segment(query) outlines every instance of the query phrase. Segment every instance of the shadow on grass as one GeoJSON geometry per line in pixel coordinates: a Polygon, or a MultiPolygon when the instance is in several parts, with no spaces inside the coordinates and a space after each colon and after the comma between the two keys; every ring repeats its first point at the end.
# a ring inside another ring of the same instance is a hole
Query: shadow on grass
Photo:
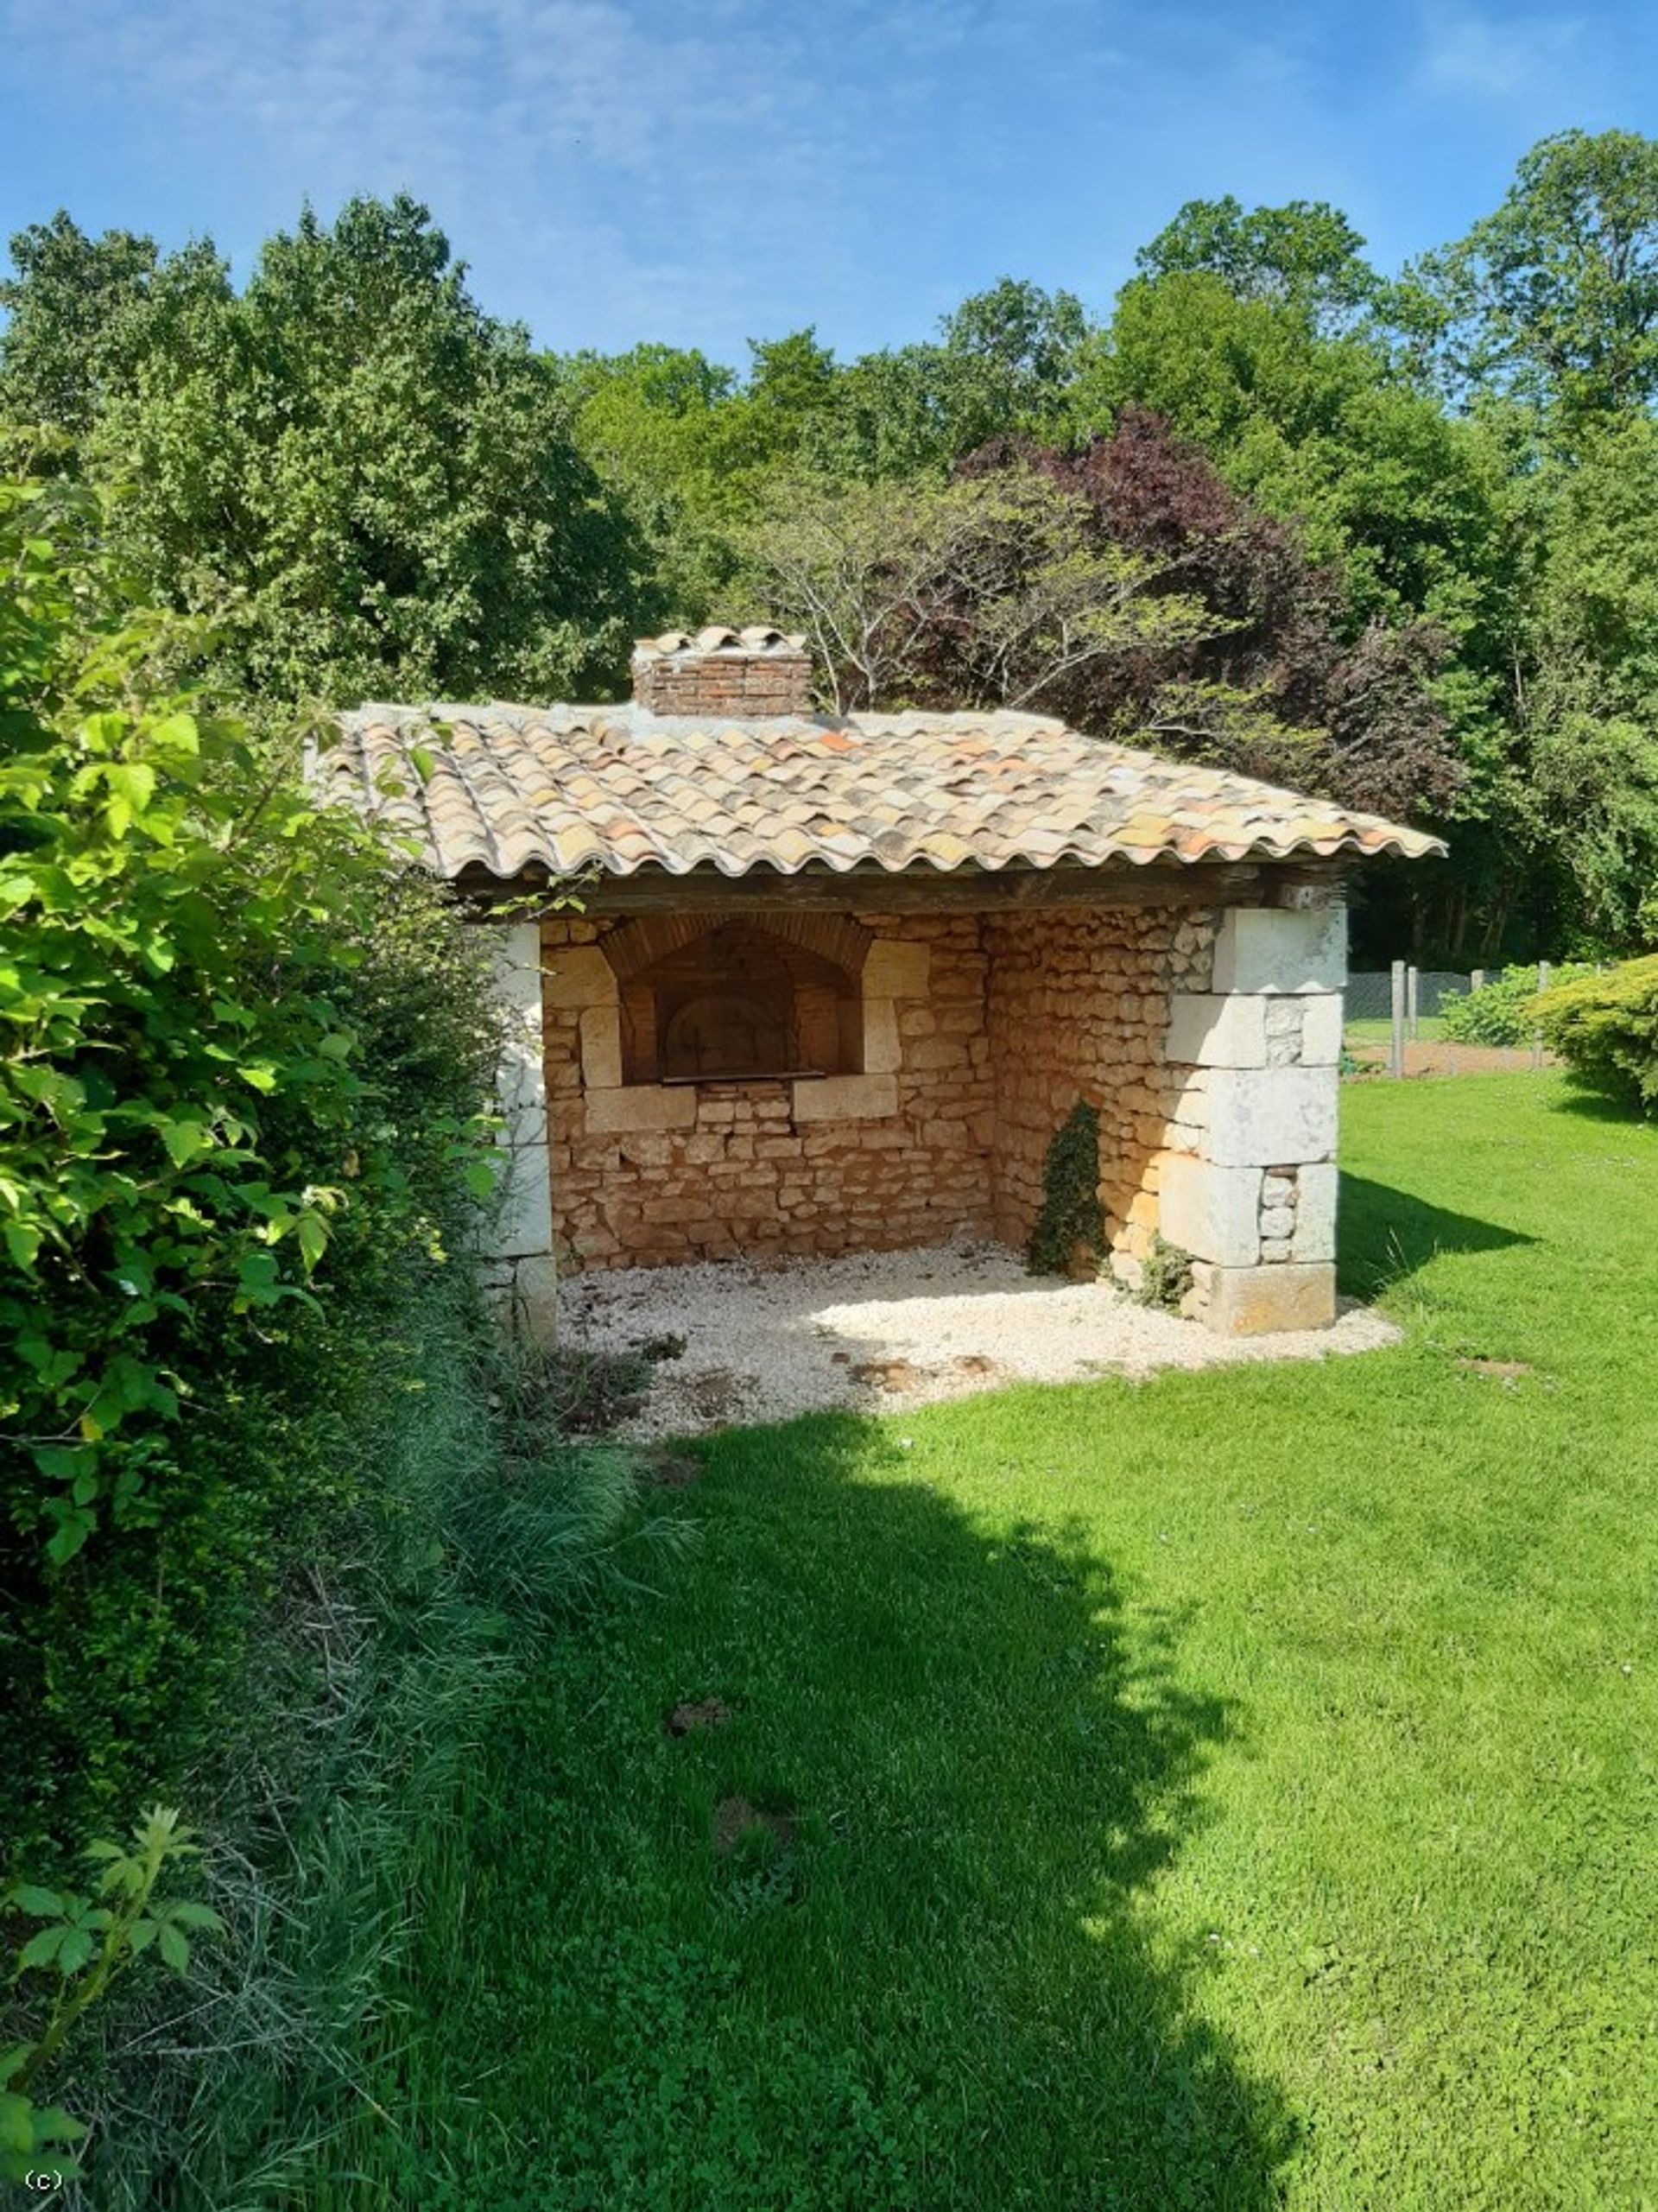
{"type": "Polygon", "coordinates": [[[1604,1124],[1645,1130],[1652,1129],[1653,1122],[1641,1113],[1633,1098],[1616,1097],[1603,1091],[1575,1085],[1568,1075],[1566,1084],[1550,1103],[1550,1110],[1604,1124]]]}
{"type": "Polygon", "coordinates": [[[1441,1252],[1469,1253],[1500,1250],[1535,1242],[1529,1235],[1490,1221],[1440,1208],[1415,1195],[1344,1172],[1340,1181],[1338,1268],[1339,1288],[1346,1294],[1371,1298],[1383,1284],[1404,1280],[1441,1252]]]}
{"type": "MultiPolygon", "coordinates": [[[[490,2105],[538,2145],[516,2181],[542,2189],[535,2202],[625,2208],[785,2207],[1064,2212],[1187,2206],[1265,2212],[1293,2135],[1281,2101],[1197,2015],[1189,1995],[1219,1955],[1176,1955],[1152,1938],[1145,1898],[1198,1818],[1201,1769],[1230,1725],[1224,1704],[1179,1680],[1175,1624],[1127,1608],[1110,1567],[1073,1532],[979,1526],[926,1480],[889,1425],[838,1414],[704,1441],[702,1483],[676,1499],[702,1522],[703,1541],[656,1604],[640,1603],[607,1639],[603,1709],[557,1759],[558,1826],[582,1840],[557,1911],[489,1989],[490,2105]],[[737,1798],[785,1824],[727,1856],[711,1840],[737,1798]],[[731,1720],[670,1741],[661,1720],[679,1701],[720,1699],[731,1720]]],[[[548,1770],[548,1714],[533,1700],[497,1763],[517,1786],[479,1792],[468,1830],[473,1928],[496,1883],[522,1897],[527,1839],[544,1829],[522,1778],[548,1770]]]]}

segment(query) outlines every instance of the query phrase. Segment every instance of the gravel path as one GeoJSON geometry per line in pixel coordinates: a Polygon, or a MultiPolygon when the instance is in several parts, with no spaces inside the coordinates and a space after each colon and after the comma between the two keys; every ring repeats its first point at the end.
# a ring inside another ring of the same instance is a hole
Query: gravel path
{"type": "Polygon", "coordinates": [[[560,1337],[568,1345],[618,1351],[652,1335],[684,1337],[684,1354],[660,1365],[646,1406],[623,1433],[646,1439],[780,1420],[823,1407],[879,1411],[970,1394],[1015,1380],[1065,1381],[1111,1372],[1140,1379],[1164,1367],[1197,1368],[1268,1360],[1316,1359],[1395,1343],[1400,1333],[1374,1310],[1349,1302],[1333,1328],[1234,1340],[1136,1304],[1111,1284],[1030,1277],[1016,1255],[986,1245],[791,1262],[765,1269],[740,1262],[594,1271],[568,1278],[560,1291],[560,1337]]]}

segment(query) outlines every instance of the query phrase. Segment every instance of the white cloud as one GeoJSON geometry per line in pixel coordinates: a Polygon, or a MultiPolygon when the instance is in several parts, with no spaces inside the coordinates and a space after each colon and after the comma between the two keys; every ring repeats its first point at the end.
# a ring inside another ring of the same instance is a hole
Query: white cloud
{"type": "Polygon", "coordinates": [[[1550,84],[1562,70],[1577,61],[1585,27],[1577,17],[1524,18],[1517,16],[1491,17],[1465,14],[1429,22],[1421,72],[1425,87],[1437,92],[1504,100],[1550,84]]]}
{"type": "MultiPolygon", "coordinates": [[[[519,300],[603,306],[611,331],[746,326],[758,336],[857,286],[859,238],[883,207],[884,118],[927,97],[929,53],[945,54],[973,35],[984,0],[920,0],[899,16],[876,4],[833,12],[780,10],[761,0],[717,0],[693,10],[672,0],[283,0],[230,10],[215,0],[0,0],[0,37],[13,69],[121,116],[154,162],[172,155],[225,181],[227,200],[295,211],[303,194],[326,210],[351,192],[411,189],[427,200],[498,299],[506,270],[519,300]],[[848,81],[867,87],[861,105],[846,98],[848,81]]],[[[229,245],[223,222],[205,205],[201,225],[229,245]]]]}

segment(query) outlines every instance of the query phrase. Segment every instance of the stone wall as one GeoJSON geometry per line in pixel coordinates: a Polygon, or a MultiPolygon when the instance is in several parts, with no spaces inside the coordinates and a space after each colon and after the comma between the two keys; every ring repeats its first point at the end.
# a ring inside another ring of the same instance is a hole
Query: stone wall
{"type": "Polygon", "coordinates": [[[631,961],[613,933],[636,925],[554,917],[544,923],[546,1078],[551,1125],[552,1207],[556,1246],[565,1265],[589,1266],[903,1248],[992,1230],[988,1163],[993,1121],[984,1005],[986,963],[977,917],[900,918],[859,913],[863,938],[840,929],[861,959],[858,1070],[818,1080],[624,1085],[618,1038],[631,961]]]}
{"type": "Polygon", "coordinates": [[[1098,1109],[1100,1118],[1100,1195],[1117,1272],[1132,1278],[1157,1223],[1161,1160],[1167,1143],[1180,1136],[1168,1125],[1180,1089],[1166,1077],[1163,1048],[1173,992],[1208,987],[1214,917],[1204,911],[1123,909],[987,916],[984,935],[990,961],[988,1017],[997,1119],[990,1166],[996,1232],[1005,1243],[1023,1245],[1041,1210],[1047,1150],[1056,1131],[1080,1099],[1098,1109]]]}
{"type": "Polygon", "coordinates": [[[641,979],[703,926],[691,916],[628,922],[554,918],[542,923],[544,1047],[553,1251],[563,1268],[904,1248],[975,1233],[1022,1247],[1041,1209],[1048,1144],[1079,1099],[1100,1113],[1100,1193],[1115,1274],[1132,1283],[1156,1233],[1195,1261],[1187,1310],[1231,1333],[1317,1325],[1334,1315],[1335,1126],[1345,916],[1338,910],[1074,909],[960,916],[777,915],[776,930],[850,978],[840,1074],[767,1080],[629,1082],[622,1038],[641,979]]]}

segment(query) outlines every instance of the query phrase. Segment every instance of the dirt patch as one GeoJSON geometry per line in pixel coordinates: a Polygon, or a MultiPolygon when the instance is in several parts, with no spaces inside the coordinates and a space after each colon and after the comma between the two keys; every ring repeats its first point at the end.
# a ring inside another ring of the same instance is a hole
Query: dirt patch
{"type": "Polygon", "coordinates": [[[743,1410],[745,1395],[739,1378],[725,1367],[715,1367],[703,1370],[689,1378],[685,1393],[690,1406],[700,1421],[710,1425],[731,1422],[743,1410]]]}
{"type": "MultiPolygon", "coordinates": [[[[1537,1065],[1531,1049],[1484,1046],[1440,1042],[1407,1042],[1404,1049],[1404,1072],[1407,1077],[1532,1072],[1537,1065]]],[[[1351,1056],[1362,1068],[1386,1070],[1389,1062],[1389,1046],[1368,1042],[1351,1047],[1351,1056]]],[[[1542,1066],[1552,1069],[1559,1064],[1551,1055],[1544,1055],[1542,1066]]]]}
{"type": "Polygon", "coordinates": [[[1528,1363],[1470,1357],[1459,1357],[1456,1364],[1464,1370],[1509,1382],[1534,1374],[1534,1369],[1528,1363]]]}
{"type": "Polygon", "coordinates": [[[714,1810],[710,1831],[714,1853],[720,1857],[729,1857],[747,1838],[769,1835],[781,1848],[788,1848],[794,1843],[797,1831],[793,1816],[786,1810],[762,1809],[739,1795],[723,1799],[714,1810]]]}
{"type": "Polygon", "coordinates": [[[646,1459],[642,1471],[643,1480],[653,1486],[673,1489],[691,1487],[699,1480],[703,1471],[701,1462],[689,1454],[659,1451],[652,1454],[646,1459]]]}
{"type": "Polygon", "coordinates": [[[925,1380],[923,1371],[907,1360],[895,1359],[888,1360],[856,1363],[849,1367],[850,1378],[856,1382],[872,1384],[883,1391],[897,1393],[915,1391],[925,1380]]]}
{"type": "Polygon", "coordinates": [[[676,1739],[723,1727],[733,1718],[731,1708],[716,1696],[701,1700],[680,1702],[664,1716],[663,1727],[665,1734],[676,1739]]]}

